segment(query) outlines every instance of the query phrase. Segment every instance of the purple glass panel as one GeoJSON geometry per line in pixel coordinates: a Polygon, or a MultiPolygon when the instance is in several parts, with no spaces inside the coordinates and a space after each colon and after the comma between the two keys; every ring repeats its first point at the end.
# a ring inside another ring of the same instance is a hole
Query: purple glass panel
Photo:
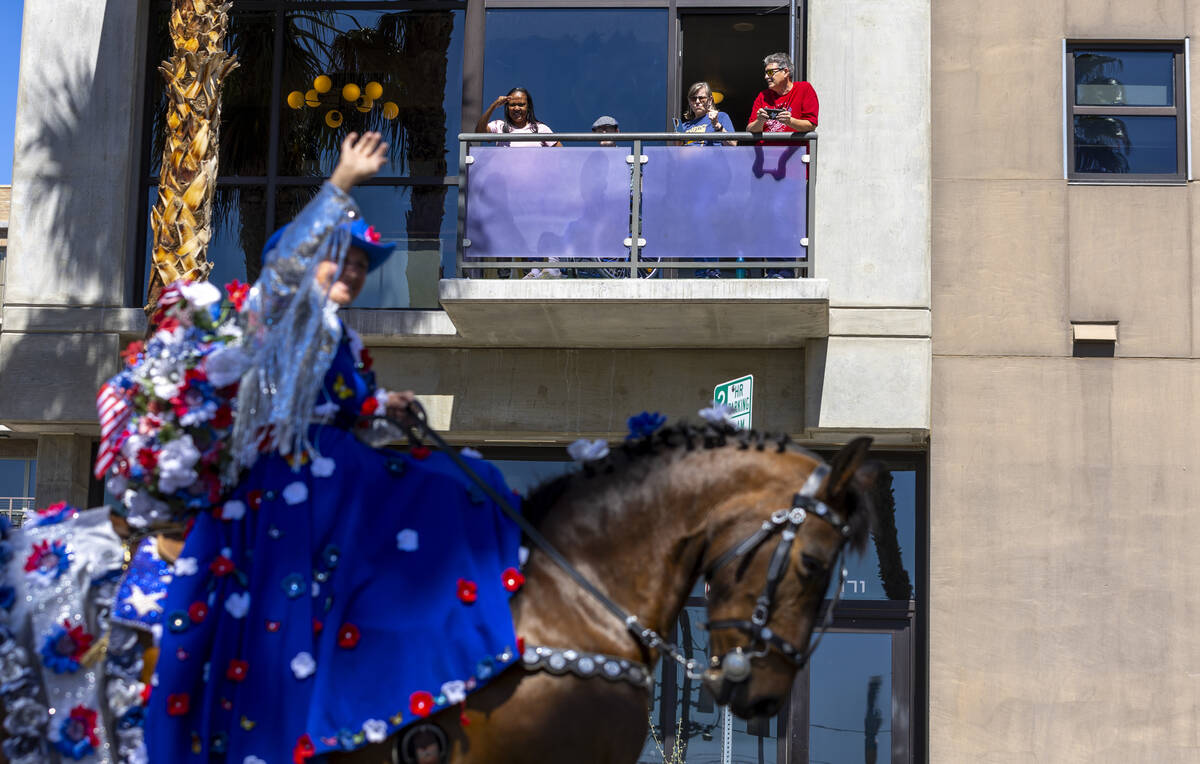
{"type": "Polygon", "coordinates": [[[645,258],[683,258],[806,259],[806,249],[800,242],[807,234],[806,206],[807,164],[802,161],[805,148],[790,146],[645,147],[649,162],[643,166],[642,230],[647,243],[642,252],[645,258]]]}
{"type": "Polygon", "coordinates": [[[470,168],[467,189],[467,217],[465,235],[472,245],[464,252],[466,258],[583,258],[628,259],[628,251],[623,242],[630,234],[630,168],[625,159],[629,150],[617,147],[523,148],[497,147],[475,147],[470,152],[475,159],[470,168]]]}

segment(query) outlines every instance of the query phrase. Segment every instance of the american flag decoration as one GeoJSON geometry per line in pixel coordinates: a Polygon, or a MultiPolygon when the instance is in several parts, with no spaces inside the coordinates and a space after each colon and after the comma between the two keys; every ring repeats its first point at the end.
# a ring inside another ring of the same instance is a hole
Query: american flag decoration
{"type": "Polygon", "coordinates": [[[129,400],[129,391],[125,388],[114,384],[116,378],[102,385],[97,395],[97,405],[101,438],[94,470],[94,474],[97,479],[103,479],[109,468],[119,454],[125,428],[133,412],[129,400]]]}

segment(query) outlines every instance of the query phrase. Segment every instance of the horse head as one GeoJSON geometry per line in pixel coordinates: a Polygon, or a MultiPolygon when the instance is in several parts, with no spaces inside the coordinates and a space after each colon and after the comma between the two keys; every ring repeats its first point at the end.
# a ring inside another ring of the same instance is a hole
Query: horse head
{"type": "MultiPolygon", "coordinates": [[[[732,492],[709,513],[707,548],[702,564],[707,581],[711,659],[703,680],[716,699],[742,717],[775,715],[789,692],[796,672],[804,666],[815,645],[808,645],[831,577],[841,566],[841,556],[847,548],[862,552],[875,514],[874,487],[884,468],[878,462],[866,460],[870,438],[858,438],[844,447],[829,465],[805,452],[781,450],[767,471],[755,475],[755,490],[732,492]]],[[[746,481],[746,476],[734,474],[729,479],[746,481]]]]}

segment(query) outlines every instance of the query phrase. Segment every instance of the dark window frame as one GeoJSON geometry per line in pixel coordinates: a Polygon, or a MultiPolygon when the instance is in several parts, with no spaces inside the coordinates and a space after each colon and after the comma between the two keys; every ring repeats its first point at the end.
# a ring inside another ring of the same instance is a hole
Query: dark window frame
{"type": "Polygon", "coordinates": [[[1181,40],[1146,40],[1142,41],[1095,39],[1067,39],[1065,45],[1064,108],[1067,173],[1067,181],[1107,184],[1185,184],[1189,176],[1187,81],[1185,43],[1181,40]],[[1076,116],[1170,116],[1176,118],[1176,173],[1122,173],[1080,172],[1076,170],[1074,121],[1076,116]],[[1136,106],[1076,105],[1075,56],[1077,52],[1089,50],[1169,52],[1173,54],[1174,97],[1172,106],[1136,106]]]}

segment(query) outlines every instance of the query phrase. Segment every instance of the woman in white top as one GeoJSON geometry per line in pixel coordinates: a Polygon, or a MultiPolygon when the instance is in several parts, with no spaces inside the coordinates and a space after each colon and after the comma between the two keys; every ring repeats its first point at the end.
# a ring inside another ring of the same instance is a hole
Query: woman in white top
{"type": "MultiPolygon", "coordinates": [[[[498,97],[488,108],[476,124],[476,132],[505,133],[553,133],[552,127],[536,120],[532,96],[523,88],[518,87],[510,90],[508,94],[498,97]],[[505,104],[505,118],[489,121],[494,110],[501,104],[505,104]]],[[[562,144],[553,140],[552,141],[498,142],[497,145],[519,147],[548,146],[558,146],[562,144]]]]}

